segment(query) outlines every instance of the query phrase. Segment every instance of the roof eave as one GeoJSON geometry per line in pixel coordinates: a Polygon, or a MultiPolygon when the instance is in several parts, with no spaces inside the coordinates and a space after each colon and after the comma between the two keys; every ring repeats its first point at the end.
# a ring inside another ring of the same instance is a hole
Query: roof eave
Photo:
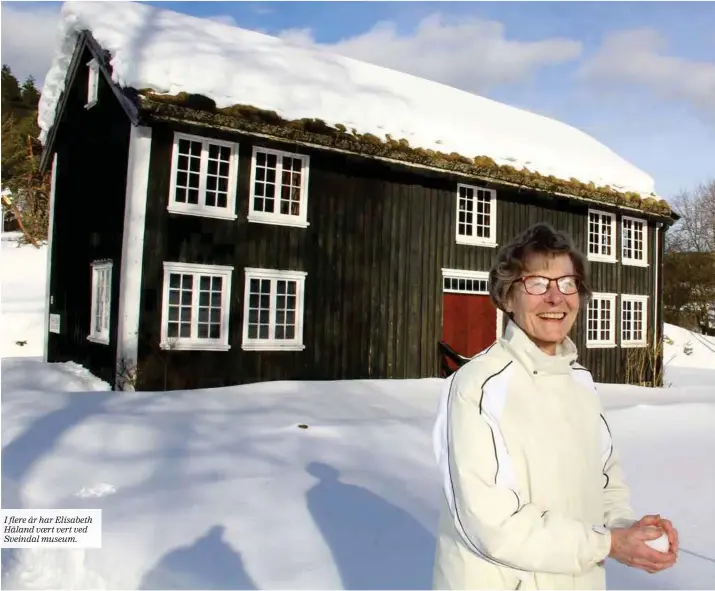
{"type": "Polygon", "coordinates": [[[64,89],[56,107],[53,123],[48,132],[47,137],[40,160],[40,170],[42,174],[46,172],[51,161],[58,130],[66,107],[69,95],[67,89],[71,87],[81,63],[81,57],[86,47],[97,62],[100,71],[104,76],[131,123],[137,125],[141,116],[136,103],[113,81],[106,53],[88,30],[82,30],[78,36],[74,51],[66,73],[64,89]]]}
{"type": "Polygon", "coordinates": [[[362,146],[368,150],[356,150],[339,146],[339,141],[328,142],[325,134],[307,132],[294,127],[287,129],[278,125],[261,124],[237,117],[228,117],[221,113],[193,109],[167,102],[157,101],[140,94],[138,104],[141,116],[150,120],[198,125],[238,133],[319,149],[357,155],[397,164],[445,173],[449,173],[468,178],[530,190],[564,199],[589,203],[602,207],[609,206],[628,212],[635,212],[642,217],[648,217],[670,225],[676,221],[673,210],[668,213],[630,206],[618,201],[620,193],[613,191],[611,201],[549,189],[465,170],[460,170],[460,163],[456,161],[449,166],[437,166],[408,159],[404,152],[394,151],[387,155],[378,154],[376,149],[371,152],[371,146],[362,146]]]}

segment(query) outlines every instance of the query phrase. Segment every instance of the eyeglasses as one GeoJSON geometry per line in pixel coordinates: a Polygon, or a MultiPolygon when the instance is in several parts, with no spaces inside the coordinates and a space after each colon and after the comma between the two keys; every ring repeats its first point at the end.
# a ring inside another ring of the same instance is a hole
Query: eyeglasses
{"type": "Polygon", "coordinates": [[[580,280],[577,276],[569,275],[553,279],[542,276],[533,275],[520,278],[518,281],[522,282],[527,293],[533,295],[542,295],[546,293],[550,286],[551,282],[555,282],[560,292],[565,295],[571,295],[579,292],[580,280]]]}

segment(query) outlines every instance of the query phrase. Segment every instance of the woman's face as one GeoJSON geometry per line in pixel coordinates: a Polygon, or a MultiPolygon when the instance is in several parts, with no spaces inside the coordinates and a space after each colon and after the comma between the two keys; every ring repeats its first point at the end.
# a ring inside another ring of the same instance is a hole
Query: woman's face
{"type": "MultiPolygon", "coordinates": [[[[523,280],[513,284],[507,303],[507,310],[513,313],[515,321],[542,350],[551,355],[556,354],[556,347],[569,333],[577,317],[580,304],[579,292],[569,295],[563,295],[555,282],[550,282],[547,291],[541,295],[534,295],[527,293],[523,280]]],[[[566,254],[553,255],[555,256],[533,255],[526,260],[524,277],[539,275],[552,279],[575,274],[570,256],[566,254]]]]}

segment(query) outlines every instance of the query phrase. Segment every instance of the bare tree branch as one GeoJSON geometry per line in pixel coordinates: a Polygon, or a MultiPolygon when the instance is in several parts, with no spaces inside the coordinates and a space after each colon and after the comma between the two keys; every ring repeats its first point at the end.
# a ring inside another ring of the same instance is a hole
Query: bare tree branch
{"type": "Polygon", "coordinates": [[[682,217],[666,235],[666,249],[670,252],[715,252],[715,179],[699,185],[692,191],[684,191],[677,195],[671,202],[673,209],[682,217]]]}

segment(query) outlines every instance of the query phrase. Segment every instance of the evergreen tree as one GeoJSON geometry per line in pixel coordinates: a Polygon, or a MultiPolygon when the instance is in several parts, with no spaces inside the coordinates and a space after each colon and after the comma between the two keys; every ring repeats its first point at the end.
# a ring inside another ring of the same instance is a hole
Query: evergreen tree
{"type": "Polygon", "coordinates": [[[22,100],[22,92],[17,78],[13,75],[9,65],[2,65],[1,83],[2,105],[2,109],[4,112],[7,107],[11,109],[15,106],[21,104],[22,100]]]}
{"type": "Polygon", "coordinates": [[[22,93],[21,98],[23,104],[32,111],[38,108],[40,93],[35,84],[34,76],[29,76],[22,86],[21,93],[22,93]]]}
{"type": "Polygon", "coordinates": [[[42,151],[42,147],[38,139],[40,130],[37,120],[37,111],[40,95],[33,78],[29,77],[21,86],[8,65],[2,65],[2,159],[1,166],[2,188],[10,190],[10,195],[2,197],[3,207],[17,219],[25,241],[38,246],[39,241],[44,240],[47,236],[49,193],[49,174],[39,175],[39,162],[42,151]]]}

